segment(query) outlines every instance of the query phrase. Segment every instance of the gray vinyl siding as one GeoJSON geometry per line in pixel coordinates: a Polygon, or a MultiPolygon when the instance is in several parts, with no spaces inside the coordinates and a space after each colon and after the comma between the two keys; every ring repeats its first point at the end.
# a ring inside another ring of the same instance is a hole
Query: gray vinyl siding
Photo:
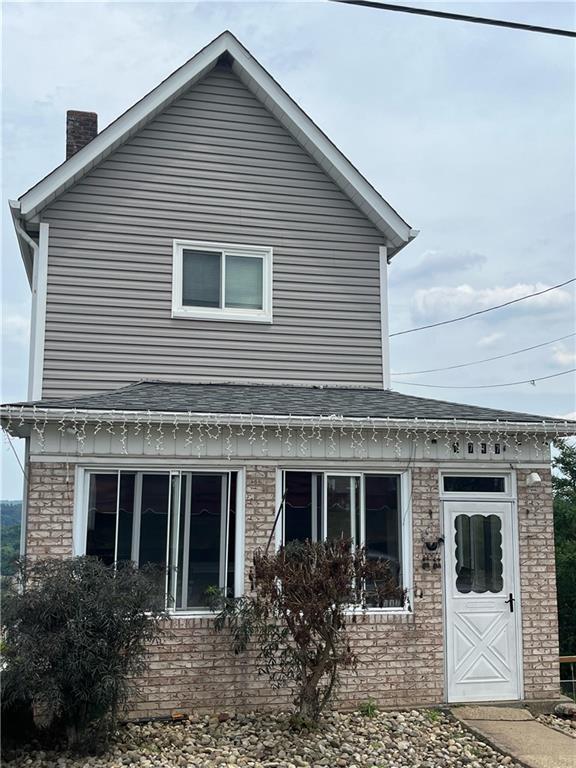
{"type": "Polygon", "coordinates": [[[43,397],[57,397],[102,390],[144,379],[180,381],[217,380],[289,381],[305,383],[382,385],[378,249],[384,238],[231,71],[216,69],[44,211],[41,218],[50,224],[43,397]],[[174,238],[268,246],[273,248],[273,324],[171,318],[172,242],[174,238]]]}

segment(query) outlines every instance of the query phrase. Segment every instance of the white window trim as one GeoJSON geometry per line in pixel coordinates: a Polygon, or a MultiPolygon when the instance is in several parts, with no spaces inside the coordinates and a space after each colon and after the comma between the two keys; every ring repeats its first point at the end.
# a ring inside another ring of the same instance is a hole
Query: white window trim
{"type": "MultiPolygon", "coordinates": [[[[224,467],[199,467],[178,469],[156,467],[148,469],[139,464],[126,466],[94,465],[77,466],[75,472],[74,514],[73,521],[73,556],[83,556],[86,552],[87,528],[88,523],[89,479],[90,474],[112,474],[122,472],[126,473],[167,474],[171,478],[182,473],[221,474],[237,473],[235,541],[234,584],[234,597],[240,597],[244,594],[245,522],[245,469],[224,467]]],[[[172,618],[186,618],[213,617],[214,613],[211,609],[203,607],[179,610],[169,606],[168,611],[172,618]]],[[[170,531],[171,499],[170,501],[168,526],[170,531]]],[[[167,548],[171,545],[169,534],[167,540],[167,548]]]]}
{"type": "Polygon", "coordinates": [[[269,247],[175,239],[173,243],[172,287],[172,318],[181,318],[241,322],[251,322],[272,323],[273,317],[272,288],[273,256],[273,249],[269,247]],[[256,258],[261,258],[263,265],[263,293],[261,310],[218,307],[219,308],[184,306],[182,300],[183,278],[183,251],[185,250],[192,250],[209,251],[222,254],[223,258],[222,265],[221,298],[222,304],[225,279],[225,256],[229,255],[256,258]]]}
{"type": "Polygon", "coordinates": [[[491,470],[479,470],[471,467],[469,470],[461,469],[450,470],[444,469],[439,470],[439,493],[441,499],[450,500],[507,500],[515,498],[515,490],[511,471],[499,471],[495,468],[491,470]],[[453,491],[444,491],[444,479],[446,476],[475,477],[504,477],[504,492],[453,491]]]}
{"type": "MultiPolygon", "coordinates": [[[[392,614],[410,615],[413,611],[414,599],[413,570],[413,541],[411,475],[410,469],[399,471],[392,468],[370,470],[366,471],[352,469],[348,471],[337,469],[325,469],[288,466],[276,469],[276,511],[280,508],[282,502],[284,490],[284,472],[303,472],[323,475],[323,484],[325,485],[327,477],[337,475],[360,477],[360,504],[364,507],[364,477],[370,475],[390,475],[399,477],[400,485],[400,507],[402,574],[402,580],[403,586],[406,591],[406,601],[404,607],[368,607],[364,609],[354,606],[350,606],[349,613],[392,614]]],[[[281,546],[284,540],[284,528],[285,508],[283,504],[277,523],[275,533],[275,544],[277,549],[281,546]]],[[[361,522],[362,530],[361,534],[363,542],[365,535],[365,519],[362,515],[361,522]]]]}

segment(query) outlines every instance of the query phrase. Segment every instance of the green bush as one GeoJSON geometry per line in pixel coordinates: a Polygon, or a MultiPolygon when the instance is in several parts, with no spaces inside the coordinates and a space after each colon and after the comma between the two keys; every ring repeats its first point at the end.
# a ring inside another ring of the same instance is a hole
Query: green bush
{"type": "Polygon", "coordinates": [[[96,558],[79,557],[65,560],[48,559],[19,563],[18,578],[13,578],[3,595],[2,618],[4,630],[2,657],[6,666],[3,675],[3,706],[12,707],[31,702],[36,713],[56,732],[65,736],[71,748],[92,750],[105,747],[130,694],[137,692],[132,678],[146,670],[146,646],[158,639],[162,629],[164,595],[158,594],[158,580],[145,570],[138,570],[131,564],[105,566],[96,558]]]}
{"type": "Polygon", "coordinates": [[[555,445],[559,452],[552,463],[556,472],[553,477],[554,503],[554,518],[556,553],[556,571],[558,600],[560,655],[569,656],[576,654],[576,446],[565,440],[558,440],[555,445]]]}

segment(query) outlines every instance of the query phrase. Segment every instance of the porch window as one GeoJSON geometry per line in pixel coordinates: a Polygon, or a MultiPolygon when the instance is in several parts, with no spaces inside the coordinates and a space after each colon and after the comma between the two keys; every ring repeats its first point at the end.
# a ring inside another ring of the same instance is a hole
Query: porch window
{"type": "Polygon", "coordinates": [[[191,241],[175,240],[173,258],[173,299],[172,316],[201,319],[272,322],[272,248],[225,245],[191,241]]]}
{"type": "Polygon", "coordinates": [[[89,472],[88,477],[85,554],[99,557],[107,564],[130,560],[140,566],[154,566],[161,587],[166,591],[168,607],[181,611],[207,607],[209,588],[218,588],[230,596],[235,595],[235,572],[242,573],[242,564],[236,563],[238,472],[152,472],[118,471],[101,473],[89,472]]]}
{"type": "MultiPolygon", "coordinates": [[[[401,587],[407,584],[407,574],[403,573],[404,562],[403,547],[409,534],[402,530],[401,507],[400,474],[344,474],[313,472],[295,472],[285,471],[284,476],[284,499],[283,542],[330,539],[343,537],[365,547],[369,558],[387,560],[397,586],[401,587]]],[[[401,601],[391,601],[387,607],[402,607],[401,601]]]]}

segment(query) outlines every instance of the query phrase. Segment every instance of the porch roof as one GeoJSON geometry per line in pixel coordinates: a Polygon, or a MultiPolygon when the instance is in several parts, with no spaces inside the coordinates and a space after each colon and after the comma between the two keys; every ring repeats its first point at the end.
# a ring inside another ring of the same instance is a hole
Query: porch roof
{"type": "Polygon", "coordinates": [[[527,424],[553,424],[576,428],[576,423],[562,419],[418,397],[389,390],[371,388],[219,383],[196,383],[144,380],[121,388],[68,398],[43,400],[10,404],[12,408],[39,408],[47,410],[86,411],[216,414],[272,416],[327,417],[335,416],[354,419],[417,419],[438,421],[449,420],[481,422],[503,422],[527,424]]]}

